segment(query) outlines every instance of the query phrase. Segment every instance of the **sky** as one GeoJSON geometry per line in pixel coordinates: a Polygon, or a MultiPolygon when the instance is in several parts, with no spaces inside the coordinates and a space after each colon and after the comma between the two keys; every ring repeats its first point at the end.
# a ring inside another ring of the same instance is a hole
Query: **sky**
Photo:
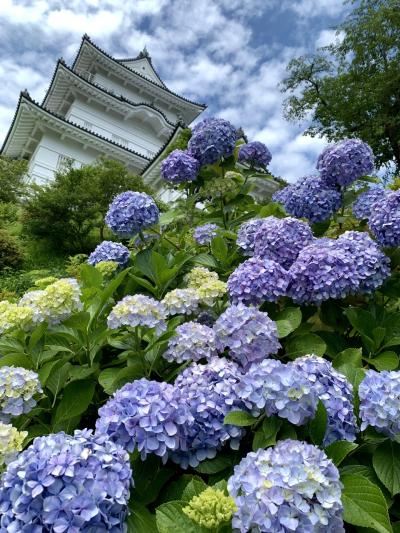
{"type": "Polygon", "coordinates": [[[217,116],[230,120],[237,127],[242,127],[250,140],[262,141],[268,146],[273,156],[270,169],[274,174],[293,181],[314,171],[316,158],[325,144],[325,140],[302,135],[307,124],[296,125],[285,121],[282,112],[283,97],[278,85],[286,75],[286,65],[291,58],[310,52],[335,40],[335,26],[344,19],[349,7],[341,0],[21,0],[0,0],[0,145],[3,140],[13,117],[20,91],[26,88],[34,99],[41,101],[52,76],[57,59],[61,56],[71,65],[85,31],[95,43],[112,55],[119,58],[136,56],[146,45],[156,69],[167,86],[180,94],[208,105],[208,110],[201,116],[217,116]]]}

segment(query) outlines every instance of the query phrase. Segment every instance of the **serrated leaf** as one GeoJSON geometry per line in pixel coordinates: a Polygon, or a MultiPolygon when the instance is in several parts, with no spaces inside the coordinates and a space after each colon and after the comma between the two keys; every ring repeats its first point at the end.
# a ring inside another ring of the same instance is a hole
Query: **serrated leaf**
{"type": "Polygon", "coordinates": [[[394,370],[398,368],[399,364],[399,357],[395,352],[391,351],[387,351],[381,353],[377,356],[371,359],[368,359],[368,363],[373,366],[379,371],[388,370],[394,370]]]}
{"type": "Polygon", "coordinates": [[[232,466],[232,461],[230,457],[225,455],[220,455],[215,458],[203,461],[194,469],[201,474],[215,474],[224,470],[232,466]]]}
{"type": "Polygon", "coordinates": [[[298,328],[301,323],[302,317],[301,309],[298,307],[290,307],[285,309],[275,317],[275,320],[278,331],[278,337],[283,338],[287,336],[291,333],[298,328]]]}
{"type": "Polygon", "coordinates": [[[218,260],[222,262],[223,262],[227,259],[228,253],[228,247],[223,237],[219,236],[217,236],[212,239],[211,244],[211,250],[214,257],[218,260]]]}
{"type": "Polygon", "coordinates": [[[194,478],[190,480],[190,481],[183,490],[181,500],[188,502],[194,497],[200,494],[207,488],[207,484],[203,480],[199,478],[194,478]]]}
{"type": "Polygon", "coordinates": [[[89,380],[78,380],[80,381],[75,381],[67,385],[63,392],[63,396],[56,410],[54,419],[55,423],[75,417],[85,412],[90,404],[93,397],[95,387],[93,382],[89,380]]]}
{"type": "Polygon", "coordinates": [[[338,467],[348,454],[355,450],[358,446],[357,444],[347,441],[336,441],[329,445],[325,450],[328,457],[332,459],[336,466],[338,467]]]}
{"type": "Polygon", "coordinates": [[[323,356],[326,350],[326,344],[322,338],[317,335],[313,333],[307,333],[305,334],[296,336],[290,339],[286,344],[286,349],[287,353],[290,358],[295,358],[299,357],[303,355],[312,354],[323,356]]]}
{"type": "Polygon", "coordinates": [[[362,348],[348,348],[339,353],[334,359],[333,364],[334,368],[338,369],[337,368],[343,365],[348,364],[352,366],[358,367],[362,367],[362,348]]]}
{"type": "Polygon", "coordinates": [[[373,467],[379,479],[385,486],[393,497],[400,492],[400,446],[398,443],[386,440],[375,449],[373,456],[373,467]]]}
{"type": "Polygon", "coordinates": [[[309,431],[312,442],[317,445],[321,445],[324,439],[326,431],[328,417],[326,409],[324,405],[321,400],[319,400],[314,418],[310,421],[309,426],[309,431]]]}
{"type": "Polygon", "coordinates": [[[126,522],[127,526],[127,533],[157,533],[156,519],[154,515],[145,507],[136,503],[129,504],[130,513],[126,522]]]}
{"type": "Polygon", "coordinates": [[[257,418],[245,411],[237,410],[239,411],[232,411],[225,416],[224,420],[224,424],[227,424],[237,426],[251,426],[256,422],[257,418]]]}
{"type": "Polygon", "coordinates": [[[0,358],[0,367],[7,366],[15,366],[22,367],[26,369],[33,369],[32,361],[23,353],[17,353],[15,354],[7,354],[0,358]]]}
{"type": "Polygon", "coordinates": [[[57,366],[51,370],[50,374],[46,381],[46,386],[52,393],[55,399],[61,390],[64,386],[66,382],[71,365],[68,361],[58,368],[57,366]]]}
{"type": "Polygon", "coordinates": [[[347,364],[341,366],[337,369],[340,373],[344,374],[353,386],[354,400],[353,404],[354,406],[355,413],[358,414],[359,402],[358,393],[358,389],[360,384],[365,377],[365,370],[362,368],[357,368],[351,365],[347,364]]]}
{"type": "Polygon", "coordinates": [[[208,531],[199,526],[183,513],[182,509],[188,502],[173,501],[161,505],[156,510],[156,522],[159,533],[204,533],[208,531]]]}
{"type": "Polygon", "coordinates": [[[255,451],[260,448],[266,448],[275,444],[276,440],[277,434],[282,425],[282,420],[274,416],[265,419],[261,427],[254,435],[252,447],[253,451],[255,451]]]}

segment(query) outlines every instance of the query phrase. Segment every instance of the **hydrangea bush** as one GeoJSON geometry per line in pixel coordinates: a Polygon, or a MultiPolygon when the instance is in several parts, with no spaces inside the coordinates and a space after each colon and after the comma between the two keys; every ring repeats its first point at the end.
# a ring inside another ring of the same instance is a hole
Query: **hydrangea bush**
{"type": "Polygon", "coordinates": [[[372,531],[397,533],[400,521],[400,329],[399,192],[383,186],[374,174],[373,151],[361,140],[351,139],[327,146],[316,162],[316,172],[289,185],[269,173],[270,150],[224,119],[207,118],[188,130],[161,164],[162,188],[172,190],[166,205],[143,193],[123,191],[113,200],[106,216],[105,240],[74,266],[73,278],[44,278],[18,299],[0,301],[0,533],[129,532],[149,533],[312,532],[372,531]]]}

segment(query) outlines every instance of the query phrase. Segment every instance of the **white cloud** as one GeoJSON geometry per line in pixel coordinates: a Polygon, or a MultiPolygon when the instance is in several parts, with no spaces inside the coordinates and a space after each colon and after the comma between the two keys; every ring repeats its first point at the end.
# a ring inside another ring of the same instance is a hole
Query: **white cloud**
{"type": "Polygon", "coordinates": [[[337,32],[337,30],[331,29],[325,29],[320,32],[315,42],[316,48],[327,46],[333,44],[339,43],[343,40],[344,34],[343,32],[337,32]]]}
{"type": "Polygon", "coordinates": [[[334,16],[343,12],[347,8],[342,0],[287,0],[282,3],[282,8],[287,9],[291,9],[301,17],[310,18],[322,15],[327,16],[334,16]]]}

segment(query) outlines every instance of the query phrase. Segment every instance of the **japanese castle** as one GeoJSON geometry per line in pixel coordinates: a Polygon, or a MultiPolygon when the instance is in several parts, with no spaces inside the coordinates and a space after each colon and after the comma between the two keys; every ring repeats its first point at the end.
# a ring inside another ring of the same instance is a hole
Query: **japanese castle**
{"type": "Polygon", "coordinates": [[[160,179],[159,167],[163,152],[169,144],[175,140],[181,130],[192,122],[207,107],[177,94],[166,87],[154,68],[146,47],[137,57],[126,59],[115,59],[100,48],[85,34],[72,66],[68,66],[62,58],[58,60],[52,80],[42,102],[38,103],[31,98],[27,90],[21,92],[15,115],[1,150],[0,154],[12,158],[29,159],[29,176],[38,183],[47,182],[69,161],[78,166],[90,163],[103,156],[120,161],[133,173],[142,175],[147,183],[156,186],[160,179]]]}

